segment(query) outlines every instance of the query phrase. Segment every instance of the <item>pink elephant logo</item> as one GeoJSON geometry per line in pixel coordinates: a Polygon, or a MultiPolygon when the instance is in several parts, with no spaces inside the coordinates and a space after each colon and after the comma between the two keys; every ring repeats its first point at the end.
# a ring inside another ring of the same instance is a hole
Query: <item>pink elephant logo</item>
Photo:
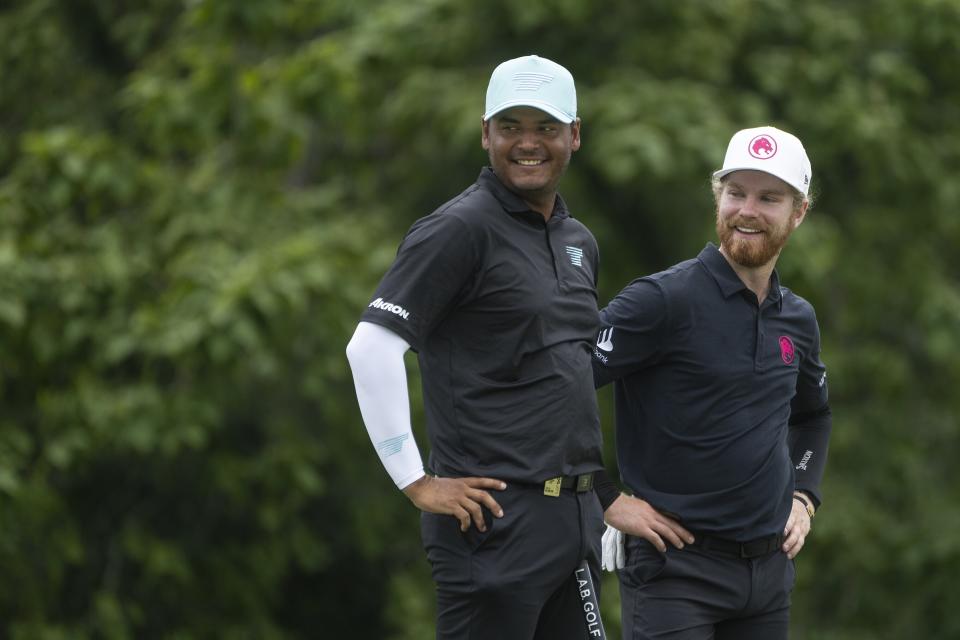
{"type": "Polygon", "coordinates": [[[780,336],[779,339],[780,352],[783,362],[788,365],[792,364],[795,358],[795,348],[791,339],[787,336],[780,336]]]}
{"type": "Polygon", "coordinates": [[[768,135],[762,134],[752,139],[749,144],[749,151],[750,155],[758,159],[764,160],[772,157],[776,154],[777,148],[776,141],[768,135]]]}

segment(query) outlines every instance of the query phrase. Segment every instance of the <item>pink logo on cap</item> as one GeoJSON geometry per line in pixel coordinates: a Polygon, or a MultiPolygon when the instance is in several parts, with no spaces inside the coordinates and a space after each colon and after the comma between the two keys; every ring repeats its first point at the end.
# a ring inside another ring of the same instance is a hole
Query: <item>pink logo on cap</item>
{"type": "Polygon", "coordinates": [[[775,140],[767,134],[762,134],[753,138],[750,142],[748,147],[748,151],[750,155],[758,159],[765,160],[774,156],[777,151],[777,145],[775,140]]]}
{"type": "Polygon", "coordinates": [[[790,365],[794,361],[795,355],[795,348],[791,339],[786,336],[779,336],[779,342],[781,357],[785,364],[790,365]]]}

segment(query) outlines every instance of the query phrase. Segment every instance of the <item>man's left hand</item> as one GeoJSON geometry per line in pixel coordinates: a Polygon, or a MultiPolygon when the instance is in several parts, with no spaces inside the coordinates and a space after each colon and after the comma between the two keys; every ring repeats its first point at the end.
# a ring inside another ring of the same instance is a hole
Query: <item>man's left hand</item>
{"type": "Polygon", "coordinates": [[[805,539],[811,528],[811,519],[803,503],[795,499],[791,499],[792,505],[791,513],[788,519],[784,532],[784,538],[783,550],[787,555],[791,559],[795,558],[804,545],[805,539]]]}

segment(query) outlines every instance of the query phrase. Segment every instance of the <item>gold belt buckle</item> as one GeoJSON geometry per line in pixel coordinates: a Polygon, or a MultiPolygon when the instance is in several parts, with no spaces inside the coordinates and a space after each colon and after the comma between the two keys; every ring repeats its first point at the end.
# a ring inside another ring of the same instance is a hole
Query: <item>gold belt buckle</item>
{"type": "Polygon", "coordinates": [[[544,495],[554,497],[560,496],[562,477],[556,477],[546,480],[544,483],[544,495]]]}

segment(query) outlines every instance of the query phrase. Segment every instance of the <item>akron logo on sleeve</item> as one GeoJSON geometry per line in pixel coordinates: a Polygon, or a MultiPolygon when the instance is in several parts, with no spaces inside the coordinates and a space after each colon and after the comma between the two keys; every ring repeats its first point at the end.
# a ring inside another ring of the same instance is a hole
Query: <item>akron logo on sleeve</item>
{"type": "Polygon", "coordinates": [[[409,316],[409,312],[399,305],[389,302],[384,301],[382,297],[379,297],[367,306],[369,307],[389,312],[401,317],[405,320],[407,320],[409,316]]]}

